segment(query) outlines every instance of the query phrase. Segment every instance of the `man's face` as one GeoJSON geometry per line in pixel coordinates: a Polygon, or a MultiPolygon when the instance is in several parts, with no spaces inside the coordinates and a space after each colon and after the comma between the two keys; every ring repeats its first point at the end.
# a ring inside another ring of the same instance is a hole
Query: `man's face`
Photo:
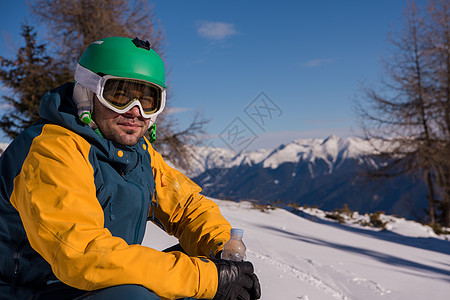
{"type": "Polygon", "coordinates": [[[123,145],[131,146],[135,145],[144,134],[148,128],[150,120],[142,117],[138,106],[135,106],[125,113],[119,114],[102,105],[94,94],[94,100],[93,119],[98,126],[104,137],[123,145]]]}

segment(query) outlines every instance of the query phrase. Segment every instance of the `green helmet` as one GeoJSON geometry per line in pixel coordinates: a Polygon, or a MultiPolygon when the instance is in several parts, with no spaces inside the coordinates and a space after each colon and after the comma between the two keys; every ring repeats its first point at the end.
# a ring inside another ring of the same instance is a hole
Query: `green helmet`
{"type": "Polygon", "coordinates": [[[89,45],[83,53],[79,61],[81,66],[95,73],[105,75],[110,75],[119,77],[132,78],[147,81],[158,85],[165,88],[165,73],[164,64],[160,56],[154,50],[150,48],[150,44],[136,38],[134,40],[123,37],[109,37],[96,41],[89,45]]]}
{"type": "Polygon", "coordinates": [[[93,99],[92,94],[96,94],[101,99],[103,88],[108,77],[115,77],[143,81],[156,85],[160,88],[161,92],[160,103],[157,110],[147,117],[151,119],[149,126],[155,123],[156,117],[164,110],[166,98],[165,73],[164,64],[161,58],[154,50],[150,48],[150,43],[137,38],[133,39],[122,37],[108,37],[94,42],[87,47],[83,53],[80,59],[75,72],[75,80],[76,82],[73,93],[73,99],[77,107],[79,116],[82,121],[95,129],[96,125],[91,118],[91,114],[93,106],[93,99]]]}

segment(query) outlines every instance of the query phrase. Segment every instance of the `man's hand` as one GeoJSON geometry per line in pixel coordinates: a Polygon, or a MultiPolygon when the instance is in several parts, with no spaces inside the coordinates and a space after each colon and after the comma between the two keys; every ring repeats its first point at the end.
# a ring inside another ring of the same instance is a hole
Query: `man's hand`
{"type": "Polygon", "coordinates": [[[258,278],[254,273],[253,265],[249,262],[239,262],[220,259],[211,260],[215,263],[218,271],[218,286],[216,294],[213,300],[253,300],[260,299],[261,295],[261,290],[258,278]]]}

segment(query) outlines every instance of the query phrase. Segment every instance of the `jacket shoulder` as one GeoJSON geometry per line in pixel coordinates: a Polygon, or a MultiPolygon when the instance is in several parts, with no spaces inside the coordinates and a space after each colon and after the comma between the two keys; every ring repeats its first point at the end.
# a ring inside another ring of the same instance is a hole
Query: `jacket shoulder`
{"type": "Polygon", "coordinates": [[[47,124],[43,126],[41,134],[35,138],[31,146],[32,150],[35,147],[50,147],[50,149],[55,148],[56,151],[59,148],[64,148],[65,151],[79,151],[85,153],[89,152],[91,146],[89,142],[81,136],[73,131],[65,128],[61,126],[53,124],[47,124]]]}

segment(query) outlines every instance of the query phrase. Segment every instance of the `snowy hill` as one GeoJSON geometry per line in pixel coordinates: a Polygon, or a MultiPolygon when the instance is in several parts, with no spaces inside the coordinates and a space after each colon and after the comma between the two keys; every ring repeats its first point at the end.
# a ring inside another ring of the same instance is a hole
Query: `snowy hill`
{"type": "MultiPolygon", "coordinates": [[[[444,239],[449,237],[438,237],[427,227],[411,221],[385,216],[388,230],[381,231],[354,224],[345,225],[324,219],[325,212],[315,209],[298,211],[303,217],[282,209],[269,210],[265,212],[252,208],[252,204],[245,202],[238,203],[234,202],[215,200],[224,215],[234,227],[244,229],[244,240],[246,244],[248,260],[252,261],[262,284],[262,300],[309,300],[346,299],[351,300],[394,299],[417,300],[427,299],[440,300],[448,299],[450,292],[450,242],[444,239]]],[[[173,237],[169,237],[156,226],[149,224],[148,231],[144,240],[145,245],[161,250],[177,242],[173,237]]]]}
{"type": "MultiPolygon", "coordinates": [[[[228,149],[196,147],[193,166],[188,173],[203,189],[205,194],[216,198],[236,200],[255,200],[265,203],[280,201],[285,203],[294,202],[300,205],[313,205],[325,210],[341,208],[345,202],[352,210],[364,212],[383,211],[409,218],[425,216],[423,208],[427,208],[426,191],[423,183],[406,175],[393,178],[388,181],[369,181],[363,176],[364,170],[363,157],[374,153],[372,142],[357,138],[340,138],[334,135],[324,139],[309,139],[297,140],[273,149],[264,149],[236,154],[228,149]]],[[[376,160],[372,158],[370,163],[376,166],[376,160]]]]}

